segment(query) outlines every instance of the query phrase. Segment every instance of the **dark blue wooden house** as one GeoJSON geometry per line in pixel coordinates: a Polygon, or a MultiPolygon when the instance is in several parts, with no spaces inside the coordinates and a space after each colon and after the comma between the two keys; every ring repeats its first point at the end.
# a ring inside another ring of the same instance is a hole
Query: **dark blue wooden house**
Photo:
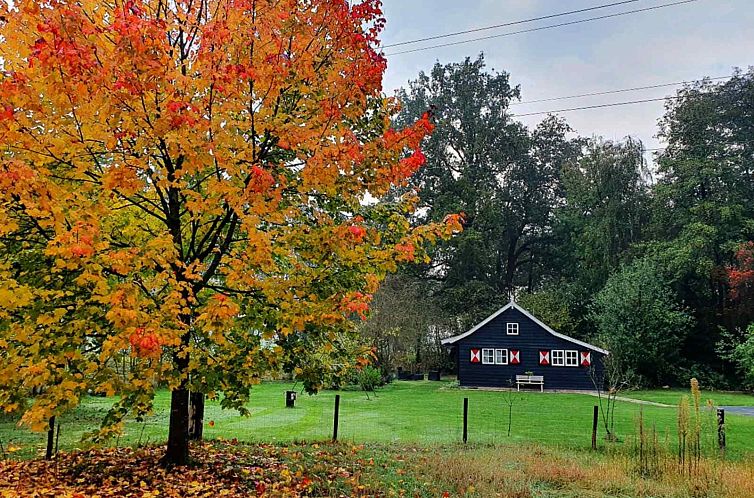
{"type": "Polygon", "coordinates": [[[479,387],[516,387],[517,378],[523,384],[528,383],[524,376],[529,377],[538,388],[558,390],[595,390],[592,375],[598,379],[602,378],[603,358],[610,353],[598,347],[556,332],[512,301],[465,333],[445,339],[441,342],[452,349],[456,359],[460,386],[479,387]]]}

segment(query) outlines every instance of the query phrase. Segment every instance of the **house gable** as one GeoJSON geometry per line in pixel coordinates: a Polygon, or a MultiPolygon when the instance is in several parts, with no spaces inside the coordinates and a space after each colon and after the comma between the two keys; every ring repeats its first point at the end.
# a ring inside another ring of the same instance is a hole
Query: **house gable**
{"type": "Polygon", "coordinates": [[[555,331],[539,320],[526,310],[516,304],[512,300],[511,302],[481,322],[465,333],[442,340],[442,345],[451,345],[472,335],[490,323],[494,321],[500,320],[501,315],[510,310],[516,310],[529,320],[555,337],[572,343],[577,346],[595,351],[605,355],[609,355],[609,351],[603,349],[593,345],[570,337],[555,331]]]}

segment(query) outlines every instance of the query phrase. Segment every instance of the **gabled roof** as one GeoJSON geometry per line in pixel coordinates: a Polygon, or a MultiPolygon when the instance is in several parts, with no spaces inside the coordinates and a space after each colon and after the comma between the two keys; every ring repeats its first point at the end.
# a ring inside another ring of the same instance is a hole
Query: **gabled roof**
{"type": "Polygon", "coordinates": [[[555,331],[528,312],[513,301],[511,301],[505,306],[494,313],[465,333],[455,336],[447,338],[441,341],[443,345],[451,345],[471,335],[509,309],[514,308],[522,313],[552,335],[578,345],[588,348],[606,355],[611,354],[606,350],[588,343],[578,340],[555,331]]]}

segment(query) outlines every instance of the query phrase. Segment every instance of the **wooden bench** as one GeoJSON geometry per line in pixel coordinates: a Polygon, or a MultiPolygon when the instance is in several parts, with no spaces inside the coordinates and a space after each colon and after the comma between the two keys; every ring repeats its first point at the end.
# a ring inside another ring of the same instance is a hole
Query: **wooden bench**
{"type": "Polygon", "coordinates": [[[516,375],[517,392],[521,390],[520,389],[521,385],[540,385],[540,391],[543,392],[544,380],[544,376],[534,375],[516,375]]]}

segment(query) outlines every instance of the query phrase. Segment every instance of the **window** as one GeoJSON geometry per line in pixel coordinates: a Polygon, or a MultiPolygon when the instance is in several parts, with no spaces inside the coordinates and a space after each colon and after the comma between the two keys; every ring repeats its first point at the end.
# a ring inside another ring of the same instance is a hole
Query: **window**
{"type": "Polygon", "coordinates": [[[508,350],[506,349],[495,349],[495,364],[498,365],[507,365],[508,363],[508,350]]]}
{"type": "Polygon", "coordinates": [[[482,349],[482,363],[485,364],[494,364],[495,349],[488,349],[484,348],[486,349],[482,349]]]}
{"type": "Polygon", "coordinates": [[[578,351],[574,350],[551,350],[551,366],[578,366],[578,351]]]}
{"type": "Polygon", "coordinates": [[[566,350],[565,353],[565,366],[578,366],[578,351],[574,350],[566,350]]]}
{"type": "Polygon", "coordinates": [[[497,365],[508,365],[508,349],[486,349],[482,349],[482,364],[497,365]]]}
{"type": "Polygon", "coordinates": [[[563,366],[565,365],[564,358],[564,351],[562,350],[552,350],[551,353],[551,365],[554,366],[563,366]]]}
{"type": "Polygon", "coordinates": [[[506,334],[509,335],[519,335],[519,324],[517,323],[507,323],[506,326],[506,334]]]}

